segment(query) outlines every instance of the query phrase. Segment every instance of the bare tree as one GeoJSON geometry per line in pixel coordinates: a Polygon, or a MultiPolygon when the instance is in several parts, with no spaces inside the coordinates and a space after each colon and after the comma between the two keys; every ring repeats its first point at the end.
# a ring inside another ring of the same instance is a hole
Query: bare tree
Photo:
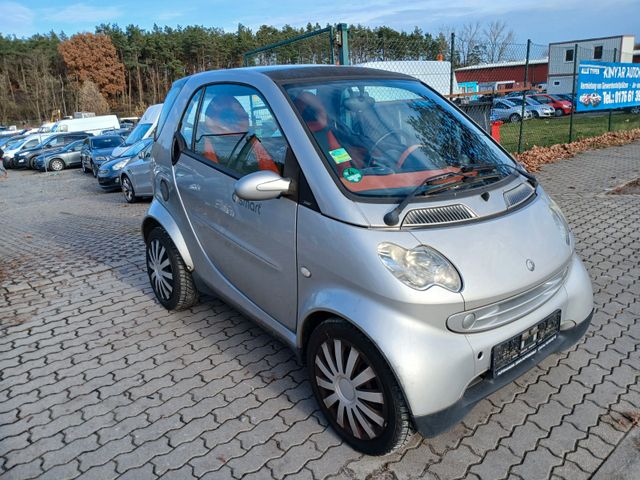
{"type": "Polygon", "coordinates": [[[108,103],[100,91],[96,84],[89,80],[83,82],[78,95],[79,106],[82,111],[93,112],[99,115],[109,113],[109,107],[108,103]]]}
{"type": "Polygon", "coordinates": [[[500,62],[506,59],[508,51],[509,45],[513,43],[515,36],[513,30],[507,30],[507,26],[505,22],[496,20],[489,23],[483,30],[483,37],[482,39],[485,46],[486,61],[490,63],[500,62]]]}
{"type": "Polygon", "coordinates": [[[478,22],[464,24],[456,33],[456,40],[455,38],[456,49],[459,54],[462,65],[468,65],[478,63],[480,59],[476,58],[478,55],[478,51],[482,48],[481,41],[481,24],[478,22]]]}

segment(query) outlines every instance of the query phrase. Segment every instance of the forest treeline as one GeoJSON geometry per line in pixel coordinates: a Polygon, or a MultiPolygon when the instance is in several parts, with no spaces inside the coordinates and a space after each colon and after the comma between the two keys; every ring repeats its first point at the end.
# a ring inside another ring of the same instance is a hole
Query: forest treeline
{"type": "MultiPolygon", "coordinates": [[[[123,28],[114,24],[97,26],[94,33],[81,33],[69,37],[62,33],[37,34],[25,39],[0,35],[0,124],[48,121],[58,115],[71,115],[76,111],[89,110],[110,111],[124,116],[141,114],[148,105],[161,102],[174,80],[200,71],[243,66],[243,52],[322,28],[318,23],[299,28],[288,26],[277,28],[265,25],[254,31],[241,25],[232,33],[215,27],[190,26],[173,28],[155,26],[148,31],[132,25],[123,28]]],[[[417,28],[409,33],[385,27],[372,28],[353,24],[349,29],[350,57],[353,63],[380,60],[403,60],[436,59],[439,54],[449,57],[449,33],[429,34],[417,28]]],[[[456,43],[456,64],[464,64],[480,61],[481,54],[488,59],[500,55],[499,46],[512,41],[513,34],[502,24],[489,24],[483,31],[478,24],[471,39],[462,28],[456,43]],[[498,40],[497,47],[487,50],[491,37],[498,40]]],[[[288,63],[327,63],[330,57],[329,33],[249,58],[249,64],[288,63]]]]}

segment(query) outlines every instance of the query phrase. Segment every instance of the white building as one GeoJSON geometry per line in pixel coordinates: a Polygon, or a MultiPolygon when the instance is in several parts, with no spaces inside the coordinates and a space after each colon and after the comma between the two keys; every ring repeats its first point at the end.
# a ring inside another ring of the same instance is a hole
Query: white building
{"type": "Polygon", "coordinates": [[[613,62],[633,62],[635,39],[634,35],[620,35],[616,36],[554,43],[549,43],[549,63],[547,93],[571,93],[573,89],[574,61],[578,66],[581,60],[613,62]]]}
{"type": "MultiPolygon", "coordinates": [[[[443,95],[449,95],[450,91],[451,73],[451,64],[447,61],[375,61],[358,64],[357,66],[372,68],[410,75],[425,83],[443,95]]],[[[453,93],[459,93],[458,85],[454,76],[453,81],[453,93]]]]}

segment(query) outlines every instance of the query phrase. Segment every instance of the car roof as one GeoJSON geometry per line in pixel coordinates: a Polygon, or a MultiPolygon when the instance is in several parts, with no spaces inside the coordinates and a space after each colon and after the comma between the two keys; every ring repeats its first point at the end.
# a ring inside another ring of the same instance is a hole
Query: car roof
{"type": "Polygon", "coordinates": [[[414,77],[400,73],[366,67],[350,66],[318,65],[277,65],[273,66],[246,67],[226,70],[216,70],[198,73],[193,75],[194,77],[203,76],[214,76],[219,72],[226,72],[227,73],[236,71],[245,74],[253,74],[261,76],[266,76],[278,83],[286,83],[289,81],[306,81],[334,79],[363,78],[396,79],[419,81],[414,77]]]}
{"type": "Polygon", "coordinates": [[[104,135],[99,135],[91,137],[86,137],[93,140],[98,139],[118,138],[123,138],[119,135],[115,134],[108,134],[104,135]]]}

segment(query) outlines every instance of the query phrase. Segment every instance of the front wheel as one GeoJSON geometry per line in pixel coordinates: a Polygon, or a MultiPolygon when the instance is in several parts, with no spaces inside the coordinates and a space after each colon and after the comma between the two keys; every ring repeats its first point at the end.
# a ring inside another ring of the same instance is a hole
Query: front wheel
{"type": "Polygon", "coordinates": [[[121,182],[122,191],[126,201],[129,203],[134,203],[139,199],[135,194],[134,188],[130,180],[127,175],[123,175],[121,182]]]}
{"type": "Polygon", "coordinates": [[[565,114],[564,113],[562,109],[556,109],[554,113],[555,116],[557,117],[561,117],[565,114]]]}
{"type": "Polygon", "coordinates": [[[309,341],[306,359],[313,390],[321,409],[336,432],[355,449],[369,455],[383,455],[401,447],[409,440],[412,430],[410,415],[401,390],[385,360],[368,338],[347,322],[337,318],[325,321],[314,330],[309,341]]]}
{"type": "Polygon", "coordinates": [[[174,243],[165,231],[161,227],[157,227],[152,230],[147,239],[146,254],[147,271],[152,287],[157,298],[162,305],[169,310],[183,310],[195,304],[197,300],[197,292],[192,277],[174,243]]]}
{"type": "Polygon", "coordinates": [[[98,168],[92,161],[91,166],[91,171],[95,179],[96,177],[97,179],[98,172],[98,168]]]}
{"type": "Polygon", "coordinates": [[[509,117],[509,121],[512,123],[515,123],[520,122],[521,118],[521,117],[519,114],[515,113],[509,117]]]}
{"type": "Polygon", "coordinates": [[[89,172],[89,170],[85,167],[85,163],[83,161],[81,164],[82,172],[85,174],[89,172]]]}

